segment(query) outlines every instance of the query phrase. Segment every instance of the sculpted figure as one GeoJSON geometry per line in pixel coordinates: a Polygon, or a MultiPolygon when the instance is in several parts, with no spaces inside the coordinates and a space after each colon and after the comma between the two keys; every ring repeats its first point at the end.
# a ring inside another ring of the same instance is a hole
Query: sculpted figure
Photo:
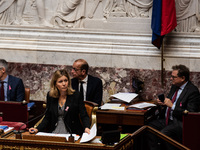
{"type": "Polygon", "coordinates": [[[16,9],[15,0],[1,0],[0,3],[0,24],[4,24],[11,25],[15,20],[16,9]]]}
{"type": "MultiPolygon", "coordinates": [[[[0,24],[15,25],[28,25],[29,23],[23,19],[23,13],[25,8],[26,2],[26,0],[1,0],[0,3],[0,24]]],[[[46,26],[51,26],[45,19],[44,5],[44,1],[42,0],[33,0],[33,4],[35,2],[37,9],[39,17],[40,23],[46,26]]]]}
{"type": "Polygon", "coordinates": [[[53,25],[46,21],[45,16],[45,7],[44,0],[32,0],[36,2],[35,3],[37,8],[39,20],[41,25],[52,27],[53,27],[53,25]]]}
{"type": "Polygon", "coordinates": [[[61,0],[58,5],[57,13],[53,19],[55,25],[61,27],[65,28],[66,27],[70,27],[68,28],[75,27],[83,27],[83,22],[81,21],[85,18],[85,14],[86,0],[61,0]]]}
{"type": "Polygon", "coordinates": [[[153,1],[154,0],[126,0],[126,1],[125,5],[126,3],[125,9],[126,7],[126,11],[129,17],[149,17],[150,8],[152,7],[153,1]]]}
{"type": "Polygon", "coordinates": [[[126,16],[129,17],[149,17],[150,7],[151,9],[153,1],[151,0],[108,0],[110,1],[106,1],[104,11],[103,9],[104,17],[106,17],[107,18],[110,14],[112,12],[126,12],[126,16]]]}
{"type": "Polygon", "coordinates": [[[108,0],[110,1],[106,1],[105,6],[103,12],[104,17],[107,18],[108,18],[111,12],[125,12],[124,4],[125,0],[108,0]]]}
{"type": "Polygon", "coordinates": [[[176,0],[176,8],[177,24],[176,31],[183,32],[200,32],[200,25],[199,23],[200,19],[199,10],[200,1],[198,0],[176,0]]]}

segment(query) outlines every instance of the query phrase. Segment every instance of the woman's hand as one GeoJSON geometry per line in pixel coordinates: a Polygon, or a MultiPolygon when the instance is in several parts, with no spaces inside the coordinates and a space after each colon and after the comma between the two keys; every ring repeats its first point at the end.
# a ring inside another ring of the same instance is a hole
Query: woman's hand
{"type": "Polygon", "coordinates": [[[90,133],[90,129],[89,128],[85,128],[85,133],[91,134],[90,133]]]}
{"type": "Polygon", "coordinates": [[[32,127],[32,128],[29,129],[29,133],[34,134],[32,133],[37,133],[38,131],[38,129],[32,127]]]}

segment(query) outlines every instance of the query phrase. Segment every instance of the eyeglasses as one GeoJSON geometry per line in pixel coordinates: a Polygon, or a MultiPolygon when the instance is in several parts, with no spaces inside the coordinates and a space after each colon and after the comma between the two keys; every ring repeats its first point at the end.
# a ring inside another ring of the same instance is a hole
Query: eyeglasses
{"type": "Polygon", "coordinates": [[[72,68],[72,70],[76,71],[81,70],[81,69],[72,68]]]}
{"type": "Polygon", "coordinates": [[[176,79],[174,78],[178,78],[178,76],[172,76],[171,74],[171,78],[176,79]]]}

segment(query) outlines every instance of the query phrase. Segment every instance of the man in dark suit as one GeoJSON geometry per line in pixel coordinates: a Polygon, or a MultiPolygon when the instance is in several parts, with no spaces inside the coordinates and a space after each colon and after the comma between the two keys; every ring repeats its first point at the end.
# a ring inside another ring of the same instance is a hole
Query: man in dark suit
{"type": "Polygon", "coordinates": [[[25,96],[25,90],[24,85],[22,79],[7,74],[8,64],[4,59],[0,59],[0,92],[0,100],[5,101],[23,101],[25,96]]]}
{"type": "Polygon", "coordinates": [[[73,77],[72,82],[72,88],[76,90],[81,92],[81,85],[82,83],[83,91],[83,99],[89,101],[95,102],[96,103],[100,106],[101,105],[103,92],[102,83],[101,79],[98,78],[90,75],[88,75],[88,71],[89,67],[88,63],[83,59],[78,59],[73,63],[73,67],[71,72],[73,77]]]}
{"type": "MultiPolygon", "coordinates": [[[[161,111],[160,112],[160,118],[149,123],[149,127],[150,126],[160,131],[164,134],[179,142],[182,142],[182,115],[186,112],[197,112],[199,108],[200,102],[200,97],[198,88],[192,84],[189,80],[189,74],[190,74],[189,70],[186,66],[182,65],[177,65],[172,67],[173,70],[171,74],[172,86],[167,98],[166,97],[162,103],[158,98],[157,101],[161,111]]],[[[151,134],[148,134],[149,148],[150,149],[164,149],[161,147],[159,147],[158,142],[156,137],[151,134]]],[[[161,142],[161,146],[163,145],[165,149],[171,149],[169,150],[175,149],[172,145],[168,144],[165,142],[161,142]]]]}

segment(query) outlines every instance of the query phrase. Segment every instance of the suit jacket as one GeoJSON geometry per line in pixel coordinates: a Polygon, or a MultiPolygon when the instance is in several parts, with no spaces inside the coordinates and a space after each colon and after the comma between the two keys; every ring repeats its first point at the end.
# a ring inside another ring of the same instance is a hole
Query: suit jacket
{"type": "Polygon", "coordinates": [[[22,79],[15,77],[11,75],[9,75],[8,81],[7,96],[8,101],[23,101],[25,96],[25,90],[24,85],[22,79]]]}
{"type": "MultiPolygon", "coordinates": [[[[188,81],[187,85],[186,85],[181,94],[177,100],[175,108],[172,115],[173,115],[173,119],[178,121],[182,121],[182,116],[184,111],[187,110],[190,112],[195,112],[199,111],[200,100],[200,96],[198,88],[189,81],[188,81]]],[[[169,93],[167,97],[171,100],[175,92],[177,87],[173,85],[172,86],[169,93]]],[[[163,117],[164,117],[165,111],[167,109],[164,109],[163,113],[163,117]]]]}
{"type": "MultiPolygon", "coordinates": [[[[81,100],[79,92],[74,92],[74,94],[72,95],[67,95],[66,103],[65,104],[64,121],[66,128],[70,132],[80,135],[83,133],[85,128],[90,128],[90,121],[84,104],[83,100],[81,100]],[[82,124],[81,125],[80,118],[82,122],[82,124]]],[[[57,125],[58,119],[58,98],[54,98],[49,96],[49,94],[47,94],[47,108],[44,119],[43,120],[39,125],[38,128],[37,126],[38,131],[46,131],[47,128],[49,130],[46,132],[53,132],[55,129],[57,125]]]]}
{"type": "MultiPolygon", "coordinates": [[[[97,103],[100,107],[102,100],[103,90],[101,78],[100,80],[99,78],[89,75],[88,76],[87,88],[86,93],[86,99],[87,101],[91,101],[97,103]]],[[[76,90],[77,91],[79,91],[78,86],[79,88],[79,82],[77,78],[74,78],[70,81],[72,81],[72,88],[76,90]]]]}

